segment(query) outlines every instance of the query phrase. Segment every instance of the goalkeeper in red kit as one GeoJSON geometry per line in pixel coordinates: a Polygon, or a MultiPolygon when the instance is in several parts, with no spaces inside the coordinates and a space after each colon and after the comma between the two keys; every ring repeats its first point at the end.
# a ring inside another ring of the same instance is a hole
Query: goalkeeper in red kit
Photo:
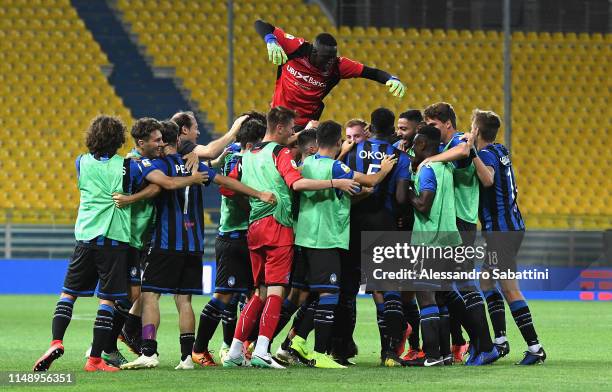
{"type": "Polygon", "coordinates": [[[277,78],[271,106],[275,107],[280,105],[296,111],[298,115],[295,121],[296,126],[302,128],[311,120],[318,120],[324,108],[323,100],[336,85],[343,79],[360,77],[376,81],[390,87],[389,91],[394,95],[401,98],[405,92],[405,87],[399,79],[382,70],[371,68],[361,63],[345,57],[338,57],[337,52],[337,43],[334,37],[328,33],[322,33],[317,36],[313,43],[286,33],[281,29],[261,20],[256,20],[255,25],[256,32],[265,40],[268,50],[269,60],[278,66],[277,78]]]}

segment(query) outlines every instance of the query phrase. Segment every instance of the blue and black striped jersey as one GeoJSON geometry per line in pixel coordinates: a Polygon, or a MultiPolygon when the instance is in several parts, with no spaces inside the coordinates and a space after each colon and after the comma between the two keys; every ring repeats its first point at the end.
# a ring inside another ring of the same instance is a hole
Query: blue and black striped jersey
{"type": "Polygon", "coordinates": [[[479,218],[482,226],[483,231],[516,231],[525,230],[525,225],[517,203],[517,186],[509,152],[504,145],[498,143],[494,143],[487,146],[478,153],[478,155],[485,165],[493,168],[495,172],[494,177],[494,184],[490,187],[486,188],[481,185],[480,196],[479,218]]]}
{"type": "Polygon", "coordinates": [[[377,210],[381,208],[385,208],[392,213],[397,210],[395,196],[398,180],[403,179],[410,180],[410,157],[404,152],[394,147],[391,142],[375,139],[369,139],[358,144],[348,153],[344,159],[344,163],[349,166],[352,170],[367,174],[377,173],[380,169],[380,164],[383,158],[387,155],[393,155],[398,158],[398,162],[384,180],[374,188],[373,194],[355,206],[358,210],[367,211],[377,210]]]}
{"type": "MultiPolygon", "coordinates": [[[[155,200],[157,210],[151,243],[153,249],[175,252],[186,252],[200,254],[204,251],[204,219],[203,190],[202,186],[190,186],[176,190],[162,190],[155,200]]],[[[174,154],[161,159],[150,160],[144,159],[140,162],[145,177],[154,170],[159,170],[169,177],[186,176],[191,175],[180,155],[174,154]]],[[[199,171],[208,173],[209,177],[205,185],[208,186],[214,179],[216,172],[207,167],[204,163],[200,163],[199,171]]]]}

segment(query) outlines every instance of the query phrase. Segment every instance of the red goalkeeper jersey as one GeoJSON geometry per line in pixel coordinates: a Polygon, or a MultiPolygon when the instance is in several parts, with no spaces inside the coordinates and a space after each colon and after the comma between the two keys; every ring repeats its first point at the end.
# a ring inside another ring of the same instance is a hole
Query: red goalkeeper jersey
{"type": "Polygon", "coordinates": [[[304,50],[304,45],[311,45],[302,38],[294,37],[276,26],[273,34],[289,58],[287,62],[279,67],[274,94],[271,106],[284,106],[297,112],[298,116],[295,121],[296,125],[305,126],[309,120],[318,120],[324,108],[323,99],[340,80],[361,76],[363,69],[363,64],[345,57],[338,57],[336,65],[329,71],[321,71],[309,62],[308,50],[304,50]]]}

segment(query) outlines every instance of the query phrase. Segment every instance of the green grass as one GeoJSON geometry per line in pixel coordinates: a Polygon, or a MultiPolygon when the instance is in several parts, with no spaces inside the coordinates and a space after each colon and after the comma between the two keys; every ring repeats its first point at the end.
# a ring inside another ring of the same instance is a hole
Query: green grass
{"type": "MultiPolygon", "coordinates": [[[[82,299],[75,305],[74,317],[65,337],[66,354],[53,364],[52,371],[76,373],[76,386],[61,390],[128,391],[146,388],[150,390],[210,390],[214,391],[271,390],[280,391],[300,389],[306,391],[349,390],[366,390],[370,392],[408,390],[533,390],[609,390],[612,377],[612,361],[610,357],[612,314],[609,303],[552,302],[530,301],[537,330],[548,355],[548,360],[543,366],[519,367],[512,364],[523,357],[524,343],[507,311],[511,354],[490,367],[470,368],[461,365],[441,368],[382,368],[378,366],[379,341],[371,299],[360,299],[356,337],[360,350],[356,367],[343,370],[323,370],[301,367],[293,367],[285,371],[254,369],[199,369],[179,372],[173,369],[179,359],[177,315],[172,298],[166,296],[161,299],[162,324],[158,335],[161,367],[152,370],[124,371],[114,374],[88,374],[83,371],[84,353],[90,343],[96,304],[94,299],[82,299]]],[[[0,296],[0,371],[29,371],[35,361],[47,348],[50,340],[50,324],[57,296],[0,296]]],[[[194,299],[194,308],[197,315],[208,297],[199,297],[194,299]]],[[[221,339],[220,328],[210,347],[218,347],[221,339]]],[[[134,358],[124,347],[120,346],[128,359],[134,358]]],[[[46,387],[58,391],[58,387],[46,387]]]]}

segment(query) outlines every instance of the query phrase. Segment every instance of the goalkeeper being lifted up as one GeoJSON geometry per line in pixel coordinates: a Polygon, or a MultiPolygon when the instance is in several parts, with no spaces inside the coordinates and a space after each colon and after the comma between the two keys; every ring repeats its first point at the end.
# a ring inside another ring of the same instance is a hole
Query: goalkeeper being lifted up
{"type": "Polygon", "coordinates": [[[297,112],[298,116],[295,120],[296,126],[302,128],[311,120],[318,120],[324,108],[323,99],[342,79],[360,77],[376,81],[390,87],[389,91],[396,97],[403,97],[406,89],[399,79],[382,70],[371,68],[349,58],[337,56],[337,43],[334,37],[328,33],[322,33],[317,36],[312,44],[302,38],[295,37],[286,33],[282,29],[258,19],[255,23],[255,29],[267,44],[269,60],[278,66],[277,78],[271,107],[284,106],[297,112]]]}

